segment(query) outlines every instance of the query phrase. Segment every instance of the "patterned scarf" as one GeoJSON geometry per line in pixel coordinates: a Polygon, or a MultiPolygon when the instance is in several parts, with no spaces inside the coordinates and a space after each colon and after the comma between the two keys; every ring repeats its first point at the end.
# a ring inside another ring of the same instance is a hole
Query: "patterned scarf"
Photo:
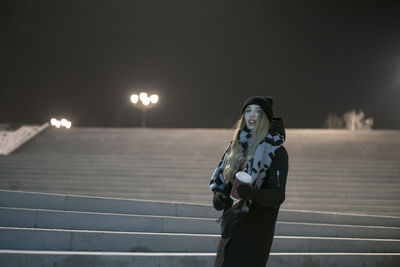
{"type": "MultiPolygon", "coordinates": [[[[252,183],[256,188],[260,188],[267,174],[267,172],[275,156],[275,152],[284,142],[284,136],[277,133],[268,133],[266,137],[257,145],[254,153],[254,157],[248,161],[243,171],[249,174],[252,178],[252,183]]],[[[243,144],[248,146],[251,141],[251,133],[245,135],[249,138],[243,140],[247,144],[243,144]]]]}
{"type": "MultiPolygon", "coordinates": [[[[268,133],[267,135],[256,147],[253,158],[246,163],[248,164],[244,167],[243,171],[247,173],[251,176],[252,180],[252,184],[255,188],[260,189],[267,175],[267,172],[275,156],[275,151],[283,144],[284,140],[284,136],[274,132],[274,134],[268,133]]],[[[253,200],[240,200],[234,202],[232,209],[239,213],[247,213],[249,210],[253,200]]],[[[246,152],[251,141],[251,132],[246,132],[245,130],[241,130],[240,134],[241,140],[240,138],[240,143],[244,149],[246,149],[246,152]]]]}
{"type": "Polygon", "coordinates": [[[246,153],[247,153],[248,147],[251,141],[252,133],[252,131],[250,130],[241,129],[239,132],[239,142],[243,149],[243,152],[246,153]]]}
{"type": "MultiPolygon", "coordinates": [[[[259,189],[263,183],[273,159],[275,156],[275,151],[284,143],[285,139],[284,135],[275,131],[270,131],[267,135],[256,147],[254,157],[247,162],[246,166],[243,167],[243,171],[247,172],[252,178],[252,185],[259,189]]],[[[220,191],[225,192],[226,187],[225,180],[223,176],[223,171],[226,165],[227,157],[231,147],[231,141],[222,158],[214,172],[210,180],[210,189],[213,191],[220,191]]],[[[247,152],[252,136],[252,131],[241,129],[239,133],[239,142],[245,154],[247,152]]]]}

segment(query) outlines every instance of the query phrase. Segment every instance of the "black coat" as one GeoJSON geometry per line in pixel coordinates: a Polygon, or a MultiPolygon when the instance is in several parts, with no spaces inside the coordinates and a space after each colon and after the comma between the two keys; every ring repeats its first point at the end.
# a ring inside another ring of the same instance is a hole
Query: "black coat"
{"type": "MultiPolygon", "coordinates": [[[[221,226],[221,237],[217,252],[215,267],[251,267],[266,266],[274,235],[276,222],[280,206],[285,198],[285,193],[286,181],[288,170],[288,155],[286,149],[282,146],[275,151],[275,157],[272,162],[261,188],[261,193],[255,202],[253,201],[248,214],[243,215],[239,220],[229,221],[223,220],[221,226]]],[[[231,200],[224,211],[224,215],[232,204],[231,200]]],[[[225,193],[229,199],[229,188],[225,193]]]]}

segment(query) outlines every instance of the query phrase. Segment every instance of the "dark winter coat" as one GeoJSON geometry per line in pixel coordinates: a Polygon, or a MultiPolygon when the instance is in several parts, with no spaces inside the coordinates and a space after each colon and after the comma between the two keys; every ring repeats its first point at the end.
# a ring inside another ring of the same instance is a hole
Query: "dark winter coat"
{"type": "MultiPolygon", "coordinates": [[[[260,189],[257,199],[251,203],[249,212],[236,218],[227,220],[222,220],[221,229],[221,237],[217,252],[215,267],[256,267],[261,266],[265,267],[268,259],[274,235],[276,222],[280,206],[285,198],[286,181],[288,170],[288,155],[285,148],[282,146],[275,151],[275,157],[272,161],[271,165],[267,172],[267,175],[260,189]]],[[[232,204],[232,202],[229,197],[230,187],[224,192],[229,200],[224,211],[224,215],[228,211],[232,204]]]]}

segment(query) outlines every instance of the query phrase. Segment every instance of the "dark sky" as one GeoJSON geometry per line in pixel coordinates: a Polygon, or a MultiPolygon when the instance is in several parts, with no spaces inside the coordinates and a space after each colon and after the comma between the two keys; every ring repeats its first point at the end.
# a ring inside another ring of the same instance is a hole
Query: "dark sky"
{"type": "Polygon", "coordinates": [[[163,0],[123,1],[94,0],[64,1],[45,0],[37,1],[1,1],[0,84],[0,122],[43,122],[54,116],[65,116],[76,126],[140,126],[140,112],[129,103],[130,94],[144,90],[160,94],[160,103],[148,112],[148,126],[153,127],[230,127],[238,117],[243,102],[249,95],[272,95],[275,99],[275,114],[285,118],[287,128],[320,128],[329,112],[340,114],[352,109],[362,110],[375,120],[374,129],[400,129],[400,1],[264,1],[167,1],[163,0]]]}

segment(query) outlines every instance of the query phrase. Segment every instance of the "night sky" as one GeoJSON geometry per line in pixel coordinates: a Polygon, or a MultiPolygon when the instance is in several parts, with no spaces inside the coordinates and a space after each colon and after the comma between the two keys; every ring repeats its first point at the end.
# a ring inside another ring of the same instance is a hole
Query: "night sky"
{"type": "Polygon", "coordinates": [[[275,115],[284,117],[288,128],[321,128],[329,111],[340,115],[352,109],[363,111],[375,120],[374,129],[400,129],[400,1],[240,1],[172,1],[164,0],[122,1],[86,0],[72,1],[13,1],[1,1],[0,84],[0,122],[43,123],[53,117],[67,117],[75,126],[140,127],[140,111],[129,102],[129,95],[143,90],[160,95],[160,102],[148,112],[148,127],[231,127],[238,118],[243,101],[250,95],[269,95],[275,97],[275,115]]]}

